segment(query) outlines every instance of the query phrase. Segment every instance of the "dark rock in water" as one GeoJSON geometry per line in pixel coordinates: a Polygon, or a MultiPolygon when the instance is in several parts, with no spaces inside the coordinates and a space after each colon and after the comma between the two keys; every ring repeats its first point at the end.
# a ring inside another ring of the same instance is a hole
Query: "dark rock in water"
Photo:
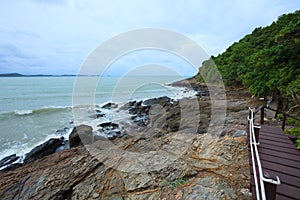
{"type": "Polygon", "coordinates": [[[105,114],[100,110],[95,110],[96,114],[95,113],[96,118],[100,118],[105,116],[105,114]]]}
{"type": "Polygon", "coordinates": [[[130,101],[128,102],[121,107],[121,109],[125,110],[129,109],[129,108],[134,106],[136,103],[136,101],[130,101]]]}
{"type": "Polygon", "coordinates": [[[115,128],[119,128],[119,125],[115,123],[111,122],[106,122],[99,124],[98,127],[112,127],[114,129],[115,128]]]}
{"type": "Polygon", "coordinates": [[[74,127],[70,135],[69,136],[69,142],[70,148],[79,146],[85,144],[89,144],[93,142],[93,132],[92,127],[91,127],[87,125],[79,125],[81,126],[74,127]]]}
{"type": "Polygon", "coordinates": [[[100,118],[105,116],[105,114],[103,113],[96,113],[94,114],[89,116],[90,118],[95,119],[100,118]]]}
{"type": "Polygon", "coordinates": [[[135,123],[139,126],[147,126],[148,122],[149,124],[149,120],[150,120],[148,115],[133,115],[131,118],[134,122],[135,123]]]}
{"type": "Polygon", "coordinates": [[[129,113],[129,114],[133,115],[137,114],[139,110],[138,107],[132,107],[128,109],[129,113]]]}
{"type": "Polygon", "coordinates": [[[139,102],[135,102],[133,106],[138,107],[136,106],[141,106],[142,105],[142,101],[137,101],[139,102]]]}
{"type": "Polygon", "coordinates": [[[150,106],[136,106],[132,107],[128,109],[129,113],[129,114],[134,115],[138,114],[140,115],[147,114],[147,115],[149,114],[150,106]]]}
{"type": "Polygon", "coordinates": [[[1,160],[0,161],[0,168],[4,166],[8,165],[14,162],[19,159],[19,156],[15,156],[17,155],[15,154],[8,156],[4,158],[1,160]]]}
{"type": "Polygon", "coordinates": [[[103,132],[108,138],[109,139],[115,139],[115,138],[124,136],[124,134],[119,127],[119,125],[115,123],[111,122],[104,122],[106,123],[102,123],[97,126],[100,127],[99,131],[103,132]]]}
{"type": "Polygon", "coordinates": [[[63,143],[63,145],[58,148],[57,148],[55,153],[65,149],[69,149],[70,148],[69,141],[70,140],[64,140],[63,143]]]}
{"type": "Polygon", "coordinates": [[[64,138],[62,137],[60,138],[52,138],[40,145],[31,150],[30,152],[26,154],[24,161],[24,163],[29,163],[46,156],[52,154],[56,152],[56,149],[63,145],[64,138]]]}
{"type": "Polygon", "coordinates": [[[66,127],[65,128],[57,130],[56,133],[58,135],[63,135],[70,129],[66,127]]]}
{"type": "Polygon", "coordinates": [[[118,106],[118,104],[112,103],[110,102],[102,106],[102,108],[107,109],[117,108],[118,106]]]}
{"type": "Polygon", "coordinates": [[[164,107],[170,104],[172,99],[166,96],[162,97],[156,98],[154,98],[143,101],[143,104],[146,105],[150,106],[155,104],[159,104],[164,107]]]}
{"type": "Polygon", "coordinates": [[[15,163],[8,165],[8,166],[1,170],[0,169],[0,173],[2,173],[6,171],[13,170],[23,165],[22,163],[15,163]]]}

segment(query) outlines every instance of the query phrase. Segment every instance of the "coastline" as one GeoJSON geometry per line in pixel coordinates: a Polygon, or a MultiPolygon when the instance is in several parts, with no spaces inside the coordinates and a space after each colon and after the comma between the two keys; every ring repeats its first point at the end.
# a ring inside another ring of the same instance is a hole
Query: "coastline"
{"type": "MultiPolygon", "coordinates": [[[[160,171],[150,170],[151,173],[156,173],[161,174],[157,177],[153,176],[149,177],[144,174],[129,173],[124,177],[130,182],[122,186],[119,191],[112,194],[106,194],[107,191],[91,194],[85,193],[86,197],[94,197],[98,194],[106,198],[114,196],[122,196],[126,191],[127,195],[139,195],[146,198],[150,193],[154,197],[168,195],[175,197],[181,193],[179,191],[189,199],[187,189],[196,190],[190,194],[199,193],[199,188],[196,188],[194,184],[198,181],[207,181],[198,176],[205,173],[214,184],[208,187],[209,192],[205,195],[219,197],[241,197],[247,199],[249,194],[241,192],[241,188],[237,189],[237,185],[241,183],[240,177],[245,185],[243,192],[247,189],[248,180],[248,165],[246,157],[245,133],[243,132],[245,120],[240,116],[247,116],[247,102],[241,95],[229,90],[227,92],[229,99],[227,107],[228,112],[225,121],[224,132],[220,137],[212,138],[206,132],[205,127],[207,127],[210,120],[209,115],[209,97],[205,96],[201,97],[195,97],[199,103],[201,111],[201,117],[199,128],[194,135],[193,140],[187,148],[185,154],[174,162],[169,163],[168,167],[173,166],[173,170],[168,170],[163,173],[173,174],[173,177],[163,177],[160,171]],[[230,149],[221,156],[217,152],[223,152],[222,147],[226,144],[232,144],[240,154],[240,155],[230,149]],[[175,190],[180,193],[173,194],[171,185],[176,183],[179,179],[188,182],[181,185],[182,189],[176,187],[175,190]],[[226,182],[223,192],[211,193],[221,186],[215,180],[220,178],[226,182]],[[205,152],[201,152],[201,146],[207,145],[205,152]],[[181,169],[182,173],[173,172],[176,169],[181,169]],[[242,160],[242,163],[235,163],[236,159],[242,160]],[[202,142],[207,140],[211,140],[206,145],[202,142]],[[236,172],[228,167],[238,168],[236,172]],[[183,166],[179,165],[180,161],[186,164],[183,166]],[[138,185],[139,180],[146,183],[138,185]],[[224,156],[234,157],[228,160],[224,156]],[[162,182],[166,182],[166,186],[162,186],[162,182]],[[158,188],[163,189],[160,194],[158,188]],[[237,196],[230,196],[232,192],[237,196]],[[131,181],[137,182],[134,185],[131,181]],[[240,147],[240,145],[245,145],[245,147],[240,147]],[[214,159],[207,159],[210,157],[214,159]],[[142,191],[146,193],[139,193],[142,191]]],[[[156,151],[170,141],[174,135],[178,137],[178,124],[180,121],[180,107],[178,101],[163,97],[147,100],[153,103],[147,106],[145,102],[131,101],[121,108],[131,112],[131,119],[134,125],[136,125],[120,131],[119,125],[109,124],[104,125],[100,128],[117,133],[108,141],[123,150],[142,153],[156,151]],[[163,120],[160,115],[156,116],[151,116],[151,123],[159,123],[162,119],[167,125],[158,129],[149,131],[145,125],[149,121],[150,105],[159,105],[166,111],[163,120]],[[134,134],[134,130],[139,130],[134,134]]],[[[4,193],[14,194],[8,187],[17,183],[11,180],[11,175],[22,171],[27,172],[23,175],[19,175],[13,180],[22,180],[28,172],[36,174],[28,178],[33,180],[38,173],[33,173],[32,169],[47,169],[55,173],[67,173],[62,168],[66,163],[61,158],[65,156],[67,163],[79,164],[83,161],[73,162],[75,158],[79,160],[83,158],[82,156],[87,157],[84,162],[91,166],[90,170],[82,167],[72,165],[71,171],[78,169],[83,171],[88,170],[97,177],[97,174],[100,167],[103,173],[107,174],[109,170],[104,166],[108,165],[98,158],[95,162],[93,157],[87,153],[84,146],[76,145],[71,148],[60,151],[14,169],[5,171],[0,174],[8,183],[0,181],[1,188],[0,195],[2,198],[4,193]],[[58,167],[54,167],[52,163],[52,159],[58,163],[58,167]],[[34,166],[35,162],[38,166],[34,166]],[[94,167],[98,170],[94,171],[94,167]]],[[[48,195],[61,195],[65,197],[69,195],[75,196],[77,186],[84,183],[79,183],[74,186],[67,186],[72,188],[71,195],[69,189],[63,190],[69,183],[54,186],[60,188],[58,193],[53,192],[48,195]]],[[[86,146],[96,146],[102,143],[103,137],[99,136],[96,140],[94,136],[91,142],[87,141],[86,146]]],[[[197,83],[193,83],[191,88],[203,90],[206,87],[197,83]]],[[[185,134],[193,127],[184,127],[185,134]]],[[[178,148],[183,144],[173,141],[178,148]]],[[[31,190],[37,197],[44,192],[35,193],[31,190]]],[[[112,173],[111,178],[117,179],[116,175],[112,173]]],[[[47,180],[55,175],[48,174],[47,180]]],[[[180,82],[173,86],[183,86],[180,82]]],[[[106,108],[114,109],[111,104],[106,108]]],[[[190,101],[190,98],[184,98],[185,101],[190,101]]],[[[94,131],[89,131],[87,135],[92,133],[94,131]]],[[[78,179],[75,175],[73,178],[78,179]]],[[[91,139],[87,136],[87,140],[91,139]]],[[[101,112],[95,114],[101,114],[101,112]]],[[[199,183],[196,184],[199,187],[199,183]]]]}

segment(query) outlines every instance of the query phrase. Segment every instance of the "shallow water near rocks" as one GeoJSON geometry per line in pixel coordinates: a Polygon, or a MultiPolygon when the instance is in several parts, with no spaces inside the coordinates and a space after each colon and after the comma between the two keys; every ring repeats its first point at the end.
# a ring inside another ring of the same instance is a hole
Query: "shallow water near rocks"
{"type": "Polygon", "coordinates": [[[193,91],[189,91],[182,88],[173,88],[165,84],[178,80],[183,77],[157,77],[129,77],[121,79],[117,77],[86,77],[91,80],[99,79],[98,88],[94,91],[95,101],[95,105],[81,105],[82,115],[81,119],[74,119],[72,104],[73,88],[76,77],[12,77],[0,78],[0,124],[1,128],[0,133],[0,159],[15,153],[19,155],[23,155],[39,144],[50,138],[63,136],[67,138],[70,132],[74,126],[83,123],[90,125],[94,128],[101,122],[110,121],[119,121],[128,120],[130,116],[124,111],[117,109],[104,109],[100,106],[111,101],[116,102],[119,106],[131,100],[136,100],[164,96],[168,96],[174,98],[180,98],[193,95],[193,91]],[[93,119],[91,116],[95,114],[95,108],[103,112],[105,116],[93,119]]]}

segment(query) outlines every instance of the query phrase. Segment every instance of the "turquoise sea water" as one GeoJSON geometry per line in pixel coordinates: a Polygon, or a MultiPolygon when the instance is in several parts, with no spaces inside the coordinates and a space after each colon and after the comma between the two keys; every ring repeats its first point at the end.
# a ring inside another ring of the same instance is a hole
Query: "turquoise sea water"
{"type": "Polygon", "coordinates": [[[46,140],[52,137],[66,136],[69,134],[67,128],[71,129],[74,125],[73,121],[77,121],[74,117],[72,110],[73,106],[73,102],[77,102],[78,98],[84,99],[92,95],[95,103],[82,109],[86,111],[86,115],[82,115],[82,121],[87,123],[92,120],[88,115],[93,113],[95,105],[99,107],[105,103],[113,101],[121,104],[134,99],[142,99],[163,96],[167,96],[180,98],[183,93],[181,89],[166,86],[165,84],[181,79],[183,77],[169,77],[157,76],[155,77],[127,77],[123,78],[113,77],[84,77],[84,81],[80,83],[81,90],[78,90],[75,95],[77,99],[73,100],[74,86],[77,77],[6,77],[0,78],[0,159],[8,155],[15,153],[18,155],[22,155],[28,152],[32,148],[46,140]]]}

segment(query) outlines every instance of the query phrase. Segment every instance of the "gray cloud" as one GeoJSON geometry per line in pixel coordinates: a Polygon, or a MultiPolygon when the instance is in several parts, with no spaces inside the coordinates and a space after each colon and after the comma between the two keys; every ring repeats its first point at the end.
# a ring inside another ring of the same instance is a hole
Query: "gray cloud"
{"type": "Polygon", "coordinates": [[[11,44],[0,44],[0,57],[3,58],[7,57],[8,58],[15,58],[26,59],[30,59],[34,57],[32,56],[27,54],[19,47],[15,45],[11,44]]]}
{"type": "MultiPolygon", "coordinates": [[[[156,27],[174,30],[187,36],[199,43],[210,54],[216,55],[226,49],[229,45],[238,40],[258,26],[266,26],[276,19],[280,14],[291,12],[300,7],[300,1],[288,0],[283,1],[279,0],[247,0],[241,1],[237,0],[223,1],[213,0],[209,1],[199,0],[175,1],[171,0],[149,0],[141,1],[137,0],[129,1],[117,0],[113,2],[108,1],[78,0],[43,0],[13,1],[2,1],[0,9],[0,74],[6,65],[17,66],[15,65],[27,66],[28,73],[37,71],[53,73],[66,70],[70,73],[76,73],[86,57],[99,45],[113,36],[123,32],[146,27],[156,27]],[[30,68],[30,66],[39,66],[39,68],[30,68]]],[[[136,60],[123,60],[129,65],[136,60]]],[[[162,65],[168,59],[161,59],[162,65]]],[[[176,65],[177,60],[173,60],[176,65]]],[[[147,59],[143,57],[138,59],[147,59]]]]}

